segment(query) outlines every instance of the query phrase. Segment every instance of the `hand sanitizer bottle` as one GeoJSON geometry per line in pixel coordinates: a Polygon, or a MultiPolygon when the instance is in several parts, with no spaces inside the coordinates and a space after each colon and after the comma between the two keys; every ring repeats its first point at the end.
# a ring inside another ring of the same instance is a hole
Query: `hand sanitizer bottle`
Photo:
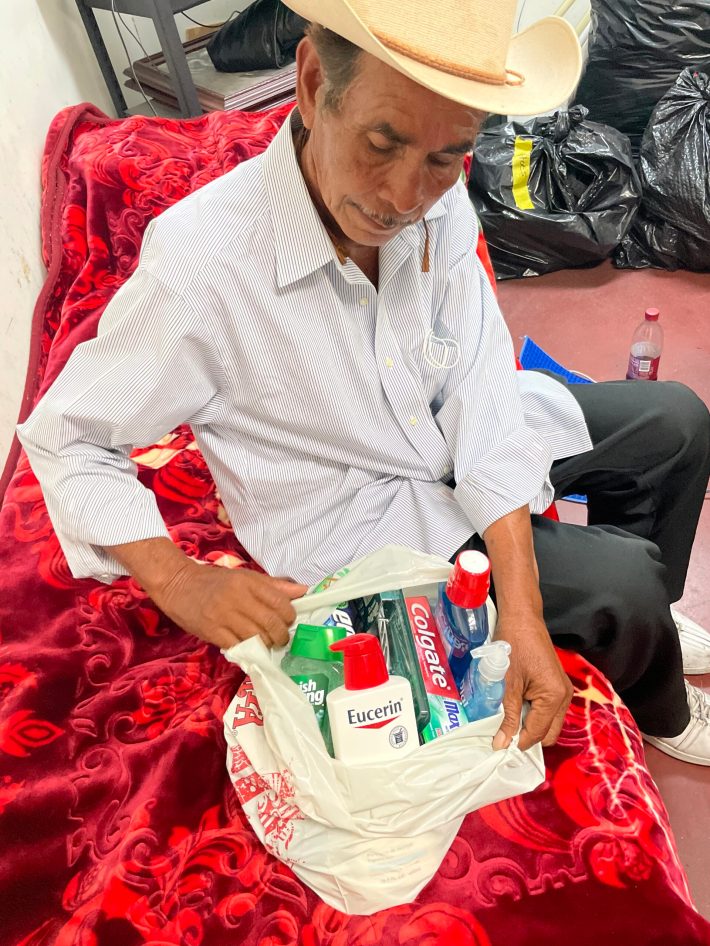
{"type": "Polygon", "coordinates": [[[472,653],[472,662],[461,685],[461,695],[466,716],[469,722],[495,715],[500,710],[505,690],[505,676],[510,664],[510,643],[503,641],[494,641],[491,643],[480,647],[472,653]]]}
{"type": "Polygon", "coordinates": [[[436,617],[445,645],[449,662],[456,683],[459,687],[470,664],[470,652],[486,642],[489,631],[486,601],[490,583],[490,562],[482,552],[468,550],[459,554],[446,584],[440,585],[436,617]]]}
{"type": "Polygon", "coordinates": [[[344,686],[332,690],[326,698],[335,758],[347,764],[363,764],[403,757],[419,746],[411,686],[404,677],[389,676],[379,641],[372,634],[363,633],[350,636],[331,645],[331,651],[342,652],[344,661],[344,686]]]}

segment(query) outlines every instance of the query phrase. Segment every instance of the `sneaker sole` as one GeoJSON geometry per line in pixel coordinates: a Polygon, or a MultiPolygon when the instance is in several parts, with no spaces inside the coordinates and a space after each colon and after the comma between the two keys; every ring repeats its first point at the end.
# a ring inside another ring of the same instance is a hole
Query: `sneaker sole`
{"type": "Polygon", "coordinates": [[[645,742],[653,746],[665,754],[687,763],[699,765],[710,766],[710,758],[702,758],[688,754],[682,750],[670,746],[662,740],[655,737],[646,736],[642,734],[645,742]]]}

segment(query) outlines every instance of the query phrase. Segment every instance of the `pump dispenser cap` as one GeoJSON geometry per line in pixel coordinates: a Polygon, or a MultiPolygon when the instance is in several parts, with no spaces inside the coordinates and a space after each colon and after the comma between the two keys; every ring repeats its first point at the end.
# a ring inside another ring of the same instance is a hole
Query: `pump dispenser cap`
{"type": "Polygon", "coordinates": [[[490,564],[488,559],[482,552],[470,550],[459,553],[446,586],[446,595],[455,606],[470,609],[478,608],[485,603],[488,594],[490,583],[490,564]]]}
{"type": "Polygon", "coordinates": [[[659,317],[660,313],[657,308],[648,308],[645,312],[645,320],[650,321],[657,321],[659,317]]]}
{"type": "Polygon", "coordinates": [[[330,645],[330,650],[336,652],[342,652],[344,661],[344,685],[347,690],[359,690],[372,688],[385,683],[390,680],[381,646],[379,641],[375,636],[365,633],[358,633],[345,638],[330,645]]]}
{"type": "Polygon", "coordinates": [[[510,665],[511,645],[505,641],[493,641],[474,650],[471,655],[473,659],[480,659],[479,668],[479,673],[490,681],[503,680],[510,665]]]}

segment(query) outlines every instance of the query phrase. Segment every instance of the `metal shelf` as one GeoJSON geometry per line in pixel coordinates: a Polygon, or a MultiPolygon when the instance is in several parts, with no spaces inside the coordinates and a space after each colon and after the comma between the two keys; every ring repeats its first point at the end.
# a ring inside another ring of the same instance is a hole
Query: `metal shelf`
{"type": "Polygon", "coordinates": [[[189,117],[203,114],[190,72],[185,53],[174,18],[177,14],[204,3],[206,0],[113,0],[83,0],[75,0],[118,116],[123,117],[129,113],[120,83],[109,57],[93,9],[112,10],[123,15],[142,16],[152,20],[168,67],[182,117],[189,117]]]}

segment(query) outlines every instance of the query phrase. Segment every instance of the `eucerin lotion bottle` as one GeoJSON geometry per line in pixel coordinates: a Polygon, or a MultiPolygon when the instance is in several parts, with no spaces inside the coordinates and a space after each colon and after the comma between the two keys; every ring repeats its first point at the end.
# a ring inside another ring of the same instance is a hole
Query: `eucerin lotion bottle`
{"type": "Polygon", "coordinates": [[[389,676],[380,644],[375,636],[368,634],[356,634],[331,644],[330,649],[344,653],[344,685],[329,692],[326,699],[330,723],[335,758],[350,766],[401,758],[418,747],[418,736],[410,682],[403,677],[389,676]]]}

